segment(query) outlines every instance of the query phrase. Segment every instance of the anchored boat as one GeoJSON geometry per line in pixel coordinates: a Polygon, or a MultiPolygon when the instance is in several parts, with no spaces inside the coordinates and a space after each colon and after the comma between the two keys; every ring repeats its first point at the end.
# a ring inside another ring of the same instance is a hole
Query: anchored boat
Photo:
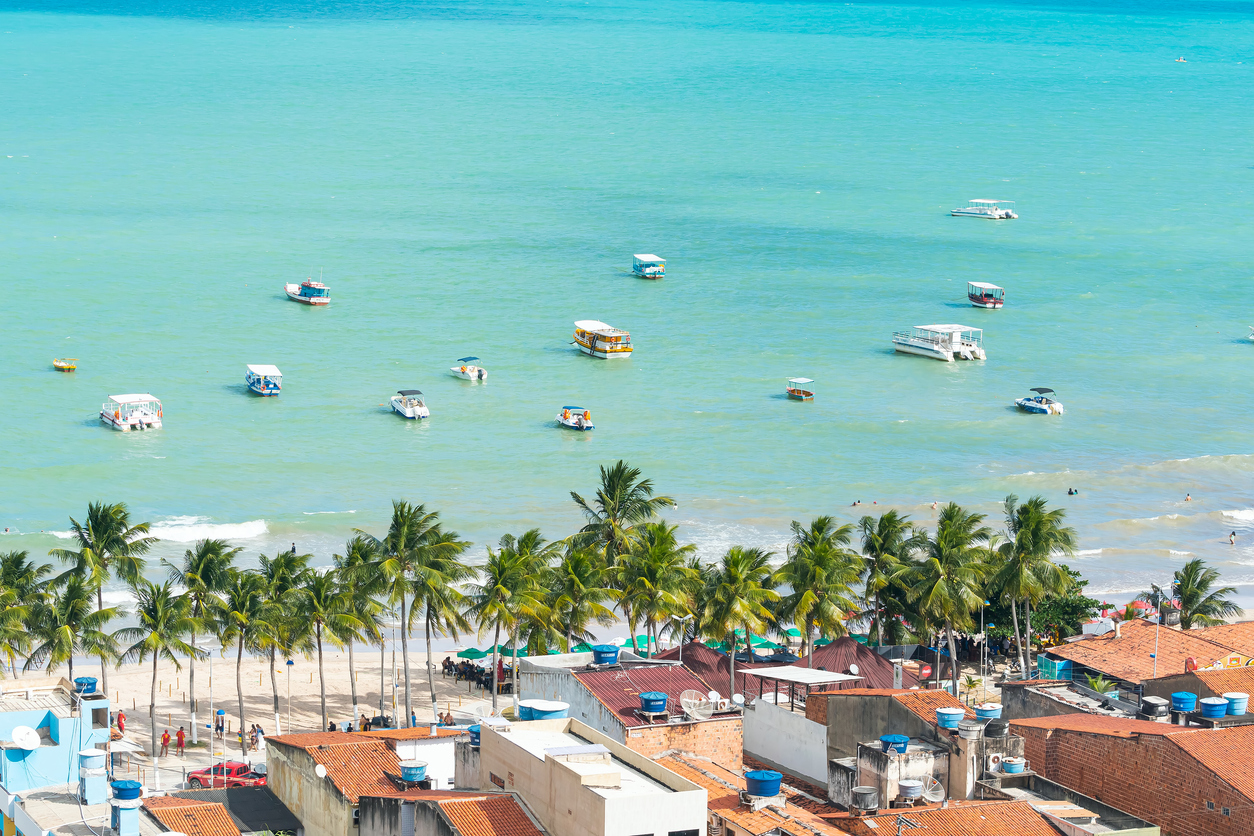
{"type": "Polygon", "coordinates": [[[665,277],[665,260],[653,254],[635,254],[633,258],[633,273],[638,276],[649,279],[660,279],[665,277]]]}
{"type": "Polygon", "coordinates": [[[555,419],[560,426],[580,431],[590,431],[594,429],[589,410],[578,406],[564,406],[562,411],[558,413],[555,419]]]}
{"type": "Polygon", "coordinates": [[[259,395],[266,396],[276,396],[281,392],[282,374],[276,366],[261,364],[248,364],[246,374],[246,382],[250,390],[259,395]]]}
{"type": "Polygon", "coordinates": [[[1031,391],[1035,392],[1037,396],[1027,396],[1015,400],[1015,405],[1020,409],[1027,412],[1037,414],[1060,415],[1064,414],[1064,406],[1055,399],[1047,396],[1056,394],[1054,390],[1047,388],[1032,388],[1031,391]]]}
{"type": "Polygon", "coordinates": [[[288,283],[283,286],[289,299],[305,304],[315,306],[325,306],[329,304],[329,290],[326,285],[319,281],[315,281],[310,278],[300,284],[288,283]]]}
{"type": "Polygon", "coordinates": [[[592,320],[575,321],[574,340],[582,352],[590,356],[602,359],[628,358],[633,350],[629,332],[615,328],[603,322],[592,320]]]}
{"type": "Polygon", "coordinates": [[[54,369],[61,372],[66,372],[75,371],[77,367],[77,358],[54,358],[53,363],[54,369]]]}
{"type": "Polygon", "coordinates": [[[1015,201],[988,199],[973,199],[968,201],[967,206],[953,209],[950,216],[965,217],[972,217],[986,219],[1015,219],[1019,216],[1014,212],[1015,206],[1015,201]]]}
{"type": "Polygon", "coordinates": [[[789,399],[804,401],[812,400],[814,396],[813,391],[805,388],[806,384],[812,384],[814,381],[808,378],[792,378],[787,380],[786,389],[786,393],[789,399]]]}
{"type": "Polygon", "coordinates": [[[989,309],[1001,309],[1004,304],[1004,288],[993,284],[972,281],[968,283],[968,298],[972,306],[989,309]]]}
{"type": "Polygon", "coordinates": [[[429,417],[430,413],[425,404],[423,394],[420,390],[412,389],[410,390],[399,390],[397,394],[390,399],[391,409],[406,419],[416,420],[429,417]]]}
{"type": "Polygon", "coordinates": [[[915,326],[909,331],[895,332],[892,339],[896,351],[951,362],[956,359],[975,360],[985,360],[986,355],[982,345],[982,329],[956,324],[934,324],[936,325],[915,326]]]}
{"type": "Polygon", "coordinates": [[[476,357],[465,357],[458,360],[461,365],[449,368],[452,374],[462,379],[473,381],[486,381],[486,370],[478,366],[469,364],[480,359],[476,357]]]}
{"type": "Polygon", "coordinates": [[[108,401],[103,405],[100,414],[101,421],[116,430],[124,432],[162,428],[163,413],[160,401],[150,394],[126,394],[110,396],[108,401]]]}

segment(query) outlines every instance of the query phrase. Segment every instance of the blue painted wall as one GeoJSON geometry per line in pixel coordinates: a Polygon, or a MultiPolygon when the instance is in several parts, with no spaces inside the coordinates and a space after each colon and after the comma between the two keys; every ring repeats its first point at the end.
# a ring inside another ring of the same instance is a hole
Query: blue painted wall
{"type": "Polygon", "coordinates": [[[94,709],[110,709],[110,703],[106,698],[83,701],[79,715],[61,719],[47,710],[31,711],[0,712],[0,740],[11,740],[14,727],[27,726],[37,729],[45,739],[36,750],[4,749],[0,758],[0,783],[9,793],[67,784],[77,784],[79,777],[79,751],[90,748],[104,749],[109,737],[108,719],[104,728],[92,729],[92,713],[94,709]]]}

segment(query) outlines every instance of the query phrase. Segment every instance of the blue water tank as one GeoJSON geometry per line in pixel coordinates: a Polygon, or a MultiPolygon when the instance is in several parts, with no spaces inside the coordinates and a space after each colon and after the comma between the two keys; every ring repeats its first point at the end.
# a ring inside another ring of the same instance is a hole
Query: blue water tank
{"type": "Polygon", "coordinates": [[[668,695],[662,692],[652,691],[640,694],[641,711],[653,713],[661,712],[665,712],[667,707],[668,695]]]}
{"type": "Polygon", "coordinates": [[[1171,696],[1172,710],[1183,712],[1191,712],[1195,709],[1197,698],[1197,694],[1190,692],[1173,692],[1171,696]]]}
{"type": "Polygon", "coordinates": [[[85,695],[96,693],[97,679],[93,677],[78,677],[74,679],[75,689],[77,693],[85,695]]]}
{"type": "Polygon", "coordinates": [[[761,797],[773,797],[779,795],[782,779],[782,773],[772,770],[754,770],[745,773],[746,789],[749,795],[761,797]]]}
{"type": "Polygon", "coordinates": [[[140,798],[142,793],[142,785],[139,781],[129,780],[120,780],[111,783],[114,798],[121,800],[132,800],[140,798]]]}
{"type": "Polygon", "coordinates": [[[531,700],[531,719],[538,720],[567,718],[569,710],[569,703],[550,700],[531,700]]]}
{"type": "Polygon", "coordinates": [[[470,737],[470,741],[471,745],[476,747],[480,745],[480,738],[481,726],[478,724],[468,726],[468,730],[470,737]]]}
{"type": "Polygon", "coordinates": [[[900,753],[906,753],[909,740],[908,736],[899,734],[888,734],[880,737],[882,751],[886,753],[893,751],[900,753]]]}
{"type": "Polygon", "coordinates": [[[400,761],[402,780],[409,782],[416,782],[424,779],[428,765],[427,761],[415,760],[400,761]]]}
{"type": "Polygon", "coordinates": [[[1228,700],[1221,697],[1211,697],[1200,700],[1202,717],[1213,719],[1222,717],[1227,714],[1229,706],[1228,700]]]}
{"type": "Polygon", "coordinates": [[[613,664],[617,663],[620,648],[612,645],[597,645],[592,647],[595,664],[613,664]]]}

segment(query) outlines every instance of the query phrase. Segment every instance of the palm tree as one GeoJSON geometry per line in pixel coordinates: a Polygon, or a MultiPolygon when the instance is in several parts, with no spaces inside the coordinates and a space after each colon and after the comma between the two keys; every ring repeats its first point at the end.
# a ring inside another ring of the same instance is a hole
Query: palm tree
{"type": "Polygon", "coordinates": [[[983,525],[984,514],[969,513],[952,501],[940,510],[936,535],[929,539],[922,560],[917,567],[909,567],[898,572],[906,575],[909,586],[909,599],[918,603],[921,613],[934,623],[944,626],[947,636],[953,694],[958,694],[958,672],[954,628],[968,629],[972,627],[971,614],[982,602],[981,585],[987,571],[986,565],[989,557],[988,543],[992,535],[990,529],[983,525]]]}
{"type": "Polygon", "coordinates": [[[80,653],[99,656],[103,659],[116,658],[116,639],[106,631],[109,622],[118,615],[118,608],[92,609],[92,591],[82,577],[71,575],[53,593],[50,598],[37,602],[32,609],[29,626],[34,645],[23,669],[28,671],[44,665],[49,672],[63,664],[68,665],[68,679],[74,680],[73,663],[74,656],[80,653]]]}
{"type": "Polygon", "coordinates": [[[424,631],[429,692],[433,718],[438,716],[434,672],[435,667],[432,643],[432,634],[438,632],[457,640],[460,631],[470,630],[470,625],[461,612],[466,600],[458,588],[474,577],[474,570],[461,561],[461,557],[471,544],[452,531],[445,531],[437,520],[427,531],[417,549],[411,584],[412,606],[404,632],[409,632],[414,621],[421,617],[424,625],[424,631]]]}
{"type": "Polygon", "coordinates": [[[582,642],[592,638],[588,628],[592,622],[608,625],[614,622],[614,614],[605,604],[615,601],[616,591],[608,586],[607,572],[601,554],[588,549],[569,546],[561,562],[550,570],[546,584],[549,590],[548,604],[554,622],[565,627],[565,651],[570,652],[577,636],[582,642]]]}
{"type": "Polygon", "coordinates": [[[499,550],[493,551],[489,546],[487,561],[479,570],[480,582],[469,584],[465,617],[477,623],[480,639],[490,627],[494,632],[492,660],[492,705],[494,712],[498,706],[498,656],[502,629],[507,633],[514,655],[514,669],[517,670],[517,630],[523,623],[544,613],[543,590],[539,582],[543,575],[547,559],[556,553],[555,543],[546,547],[538,529],[531,529],[518,539],[506,533],[499,542],[499,550]]]}
{"type": "Polygon", "coordinates": [[[848,613],[855,609],[853,586],[862,578],[864,564],[862,559],[847,548],[853,529],[852,524],[837,525],[831,516],[819,516],[807,528],[797,521],[791,523],[793,538],[787,549],[786,560],[776,573],[775,583],[787,585],[792,591],[780,601],[778,611],[781,619],[791,620],[802,632],[802,649],[806,656],[808,666],[813,667],[812,632],[816,629],[823,635],[838,637],[847,633],[845,622],[848,613]]]}
{"type": "MultiPolygon", "coordinates": [[[[235,557],[241,552],[242,548],[231,548],[227,541],[219,539],[204,539],[195,543],[192,549],[186,549],[182,565],[177,566],[165,560],[161,561],[169,570],[169,580],[185,589],[184,595],[190,602],[190,617],[196,620],[191,636],[190,645],[195,648],[197,641],[197,633],[206,628],[200,625],[220,602],[218,595],[224,587],[235,557]]],[[[194,653],[189,655],[189,708],[193,742],[197,741],[198,722],[197,717],[198,706],[195,687],[195,661],[200,654],[194,653]]]]}
{"type": "Polygon", "coordinates": [[[901,569],[910,564],[913,555],[926,541],[926,536],[916,531],[906,515],[901,515],[894,510],[888,510],[875,519],[868,515],[861,518],[858,525],[861,535],[862,554],[865,558],[866,573],[864,599],[869,608],[876,646],[884,643],[889,613],[882,611],[882,597],[894,584],[893,579],[901,569]]]}
{"type": "Polygon", "coordinates": [[[736,628],[744,628],[747,648],[751,650],[751,633],[764,631],[771,616],[769,605],[778,600],[779,596],[772,588],[774,581],[769,559],[774,554],[761,549],[732,546],[709,576],[709,584],[704,593],[704,604],[699,615],[702,632],[719,637],[729,649],[729,695],[736,693],[735,678],[736,628]]]}
{"type": "Polygon", "coordinates": [[[1031,631],[1030,607],[1048,595],[1063,594],[1070,579],[1064,569],[1053,562],[1053,554],[1073,555],[1077,539],[1075,529],[1062,525],[1066,510],[1060,509],[1047,510],[1044,497],[1035,496],[1020,504],[1016,495],[1011,494],[1006,497],[1004,504],[1006,519],[1006,541],[997,547],[1001,560],[991,584],[1010,605],[1015,636],[1019,649],[1021,669],[1025,679],[1029,676],[1031,631]],[[1025,609],[1025,630],[1021,639],[1018,625],[1017,604],[1023,602],[1025,609]]]}
{"type": "MultiPolygon", "coordinates": [[[[431,582],[432,576],[427,569],[433,565],[447,567],[446,562],[465,551],[470,544],[460,540],[455,534],[443,532],[437,511],[428,511],[423,504],[414,505],[405,501],[394,501],[392,517],[388,532],[382,540],[371,538],[373,548],[378,556],[369,571],[386,591],[388,604],[399,607],[405,691],[406,724],[414,717],[408,650],[408,635],[412,619],[408,609],[411,594],[416,592],[415,584],[421,576],[431,582]]],[[[369,537],[365,532],[357,531],[361,535],[369,537]]],[[[434,693],[433,678],[431,684],[434,693]]]]}
{"type": "Polygon", "coordinates": [[[328,723],[323,655],[323,643],[324,633],[335,644],[352,643],[364,626],[354,613],[354,603],[350,588],[341,582],[338,571],[332,568],[325,571],[309,573],[299,591],[299,605],[296,616],[312,627],[317,654],[320,686],[322,728],[326,728],[328,723]]]}
{"type": "MultiPolygon", "coordinates": [[[[386,592],[380,578],[370,570],[377,556],[372,539],[357,535],[346,543],[344,555],[333,555],[333,562],[349,589],[353,605],[353,612],[362,623],[361,639],[371,642],[382,641],[382,618],[383,608],[375,598],[386,592]]],[[[360,715],[354,659],[354,641],[348,641],[347,646],[351,695],[353,710],[353,722],[358,724],[360,715]]]]}
{"type": "Polygon", "coordinates": [[[575,492],[571,492],[572,499],[584,514],[588,521],[576,537],[579,545],[596,543],[602,548],[607,565],[612,567],[626,550],[634,527],[655,517],[663,507],[675,507],[675,500],[666,496],[654,496],[653,481],[641,478],[642,472],[621,460],[610,468],[600,467],[601,484],[593,501],[589,502],[575,492]]]}
{"type": "MultiPolygon", "coordinates": [[[[70,572],[85,579],[88,590],[95,593],[98,612],[104,610],[102,589],[112,575],[131,585],[137,583],[144,569],[143,555],[157,542],[157,538],[147,537],[150,527],[148,523],[130,524],[129,511],[124,503],[89,503],[87,518],[82,525],[71,517],[71,532],[79,550],[53,549],[49,555],[72,564],[71,569],[57,580],[62,582],[70,572]]],[[[101,691],[108,693],[108,669],[106,657],[101,656],[101,691]]]]}
{"type": "Polygon", "coordinates": [[[30,634],[26,626],[31,622],[34,605],[47,599],[46,577],[51,571],[51,564],[38,565],[31,562],[26,551],[12,551],[0,555],[0,647],[8,658],[10,671],[17,676],[16,657],[30,648],[30,634]]]}
{"type": "Polygon", "coordinates": [[[631,601],[632,618],[631,627],[633,649],[638,652],[635,631],[636,618],[643,620],[646,632],[646,644],[657,648],[658,626],[671,617],[681,615],[687,611],[690,597],[689,592],[697,578],[687,561],[697,552],[694,544],[679,545],[676,535],[677,527],[661,521],[640,524],[626,554],[616,568],[617,584],[621,601],[631,601]]]}
{"type": "Polygon", "coordinates": [[[150,655],[153,661],[150,694],[150,738],[151,754],[155,761],[160,751],[157,733],[155,706],[157,691],[158,663],[163,658],[173,663],[177,669],[182,669],[178,658],[181,654],[191,659],[205,654],[184,638],[194,636],[198,623],[192,612],[194,604],[192,597],[175,595],[170,580],[159,586],[142,578],[134,590],[137,597],[136,611],[137,627],[124,629],[127,639],[137,639],[121,656],[121,660],[144,662],[150,655]]]}
{"type": "Polygon", "coordinates": [[[1181,615],[1181,628],[1190,629],[1196,626],[1211,626],[1224,623],[1227,618],[1243,615],[1243,610],[1234,602],[1224,597],[1238,591],[1233,587],[1212,588],[1221,576],[1215,568],[1207,568],[1202,558],[1194,558],[1174,573],[1174,582],[1178,589],[1181,615]]]}
{"type": "Polygon", "coordinates": [[[236,678],[239,715],[239,728],[241,732],[241,755],[247,757],[249,739],[247,734],[242,682],[242,659],[245,648],[254,649],[260,644],[259,638],[271,629],[265,618],[268,614],[265,599],[265,580],[258,572],[247,570],[243,571],[232,569],[222,593],[222,599],[214,614],[220,629],[222,644],[236,643],[237,650],[236,678]]]}
{"type": "Polygon", "coordinates": [[[272,558],[262,554],[259,559],[259,573],[262,579],[262,595],[268,629],[258,635],[258,645],[268,656],[276,733],[281,729],[281,717],[276,668],[277,655],[281,653],[289,659],[295,652],[311,650],[312,644],[312,630],[308,621],[298,617],[300,589],[306,580],[312,555],[299,555],[292,551],[282,551],[272,558]]]}

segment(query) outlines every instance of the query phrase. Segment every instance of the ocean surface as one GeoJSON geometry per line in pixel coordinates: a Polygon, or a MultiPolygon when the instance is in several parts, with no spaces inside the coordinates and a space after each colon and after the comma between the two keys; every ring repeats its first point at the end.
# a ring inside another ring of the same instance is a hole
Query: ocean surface
{"type": "Polygon", "coordinates": [[[325,564],[356,528],[383,533],[393,497],[427,503],[482,553],[503,534],[537,526],[554,539],[582,524],[568,492],[593,492],[599,466],[626,458],[680,504],[666,516],[711,560],[733,543],[783,549],[789,521],[829,513],[849,521],[893,506],[928,524],[933,501],[958,500],[1000,527],[1003,496],[1042,494],[1067,510],[1083,549],[1073,560],[1098,596],[1120,605],[1194,556],[1206,558],[1254,605],[1254,346],[1246,337],[1254,316],[1254,2],[794,2],[501,0],[497,2],[5,2],[0,3],[0,374],[5,412],[0,444],[0,548],[47,553],[92,500],[124,501],[164,539],[152,557],[176,559],[200,536],[227,536],[254,558],[295,544],[325,564]],[[893,330],[940,321],[983,327],[988,361],[947,364],[891,352],[893,330]],[[169,412],[159,433],[116,434],[96,417],[107,395],[151,391],[169,412]],[[637,350],[628,362],[594,361],[570,346],[573,321],[590,317],[630,330],[637,350]],[[994,223],[947,215],[973,197],[1015,199],[1020,219],[994,223]],[[1061,419],[1017,414],[1011,401],[1036,385],[1054,388],[1068,411],[1061,419]],[[285,375],[280,398],[251,397],[243,383],[245,363],[276,363],[285,375]],[[326,310],[286,302],[281,284],[322,275],[333,295],[326,310]],[[388,413],[385,402],[399,388],[422,388],[433,416],[419,425],[388,413]],[[964,301],[969,279],[1005,285],[1005,310],[975,310],[964,301]],[[566,403],[588,407],[598,428],[587,435],[556,429],[552,417],[566,403]],[[631,255],[645,251],[669,260],[665,281],[632,278],[631,255]],[[447,370],[466,354],[483,358],[486,386],[455,380],[447,370]],[[785,400],[785,378],[815,378],[813,403],[785,400]],[[54,373],[53,356],[78,357],[76,374],[54,373]]]}

